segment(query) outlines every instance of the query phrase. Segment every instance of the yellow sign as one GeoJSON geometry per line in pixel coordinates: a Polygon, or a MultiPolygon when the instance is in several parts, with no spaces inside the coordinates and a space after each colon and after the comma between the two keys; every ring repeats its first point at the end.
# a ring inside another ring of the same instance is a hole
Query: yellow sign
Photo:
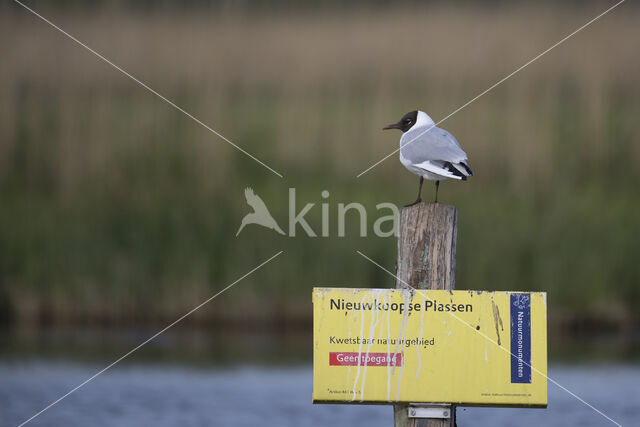
{"type": "Polygon", "coordinates": [[[547,407],[547,360],[546,293],[375,289],[313,288],[314,319],[314,402],[340,403],[452,403],[462,405],[547,407]]]}

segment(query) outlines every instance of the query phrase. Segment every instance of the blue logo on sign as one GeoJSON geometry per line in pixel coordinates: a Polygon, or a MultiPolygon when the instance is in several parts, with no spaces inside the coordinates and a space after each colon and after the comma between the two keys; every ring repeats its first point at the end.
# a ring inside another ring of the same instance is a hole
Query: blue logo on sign
{"type": "Polygon", "coordinates": [[[529,293],[513,293],[510,295],[511,349],[511,383],[531,383],[531,314],[530,301],[531,297],[529,293]]]}

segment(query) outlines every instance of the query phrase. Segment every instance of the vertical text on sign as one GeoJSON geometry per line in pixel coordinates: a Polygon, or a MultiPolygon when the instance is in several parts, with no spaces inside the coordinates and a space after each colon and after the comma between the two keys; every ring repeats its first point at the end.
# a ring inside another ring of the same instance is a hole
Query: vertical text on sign
{"type": "Polygon", "coordinates": [[[531,295],[528,293],[512,293],[510,296],[510,308],[511,352],[511,383],[531,383],[531,295]]]}

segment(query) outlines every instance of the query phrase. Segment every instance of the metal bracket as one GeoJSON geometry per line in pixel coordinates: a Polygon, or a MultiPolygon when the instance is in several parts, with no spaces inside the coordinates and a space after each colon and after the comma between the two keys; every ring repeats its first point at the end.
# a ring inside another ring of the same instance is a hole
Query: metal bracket
{"type": "Polygon", "coordinates": [[[408,418],[421,418],[444,419],[449,419],[451,416],[452,405],[444,403],[440,404],[439,403],[427,404],[419,404],[409,404],[408,411],[408,418]]]}

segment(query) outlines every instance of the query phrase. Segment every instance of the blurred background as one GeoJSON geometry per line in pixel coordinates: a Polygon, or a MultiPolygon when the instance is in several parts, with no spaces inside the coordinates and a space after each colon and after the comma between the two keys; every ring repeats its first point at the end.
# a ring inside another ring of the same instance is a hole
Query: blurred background
{"type": "MultiPolygon", "coordinates": [[[[396,239],[376,237],[371,232],[379,202],[401,206],[414,200],[418,181],[393,156],[357,179],[358,174],[397,148],[399,134],[380,131],[410,110],[421,108],[437,121],[615,3],[609,2],[424,2],[250,1],[27,1],[26,4],[284,175],[279,178],[12,1],[0,5],[0,425],[15,426],[280,250],[285,253],[32,422],[33,425],[343,425],[392,425],[390,407],[311,406],[311,290],[313,286],[394,287],[393,278],[354,253],[358,249],[391,270],[395,267],[396,239]],[[295,188],[298,211],[307,203],[316,204],[306,218],[317,234],[321,231],[321,203],[329,203],[330,237],[284,236],[254,225],[235,236],[243,216],[251,211],[244,198],[244,187],[253,187],[283,228],[289,216],[289,188],[295,188]],[[357,216],[348,216],[346,238],[337,237],[337,204],[360,201],[368,210],[368,237],[360,237],[357,216]]],[[[630,399],[640,380],[640,83],[640,8],[629,1],[441,124],[455,135],[468,154],[475,176],[465,183],[442,183],[439,200],[459,208],[457,289],[548,291],[550,376],[622,424],[640,423],[640,408],[630,399]]],[[[458,409],[459,425],[507,425],[516,413],[522,425],[604,425],[608,421],[552,384],[548,410],[500,409],[458,409]]],[[[434,195],[431,183],[423,191],[425,201],[434,195]]]]}

